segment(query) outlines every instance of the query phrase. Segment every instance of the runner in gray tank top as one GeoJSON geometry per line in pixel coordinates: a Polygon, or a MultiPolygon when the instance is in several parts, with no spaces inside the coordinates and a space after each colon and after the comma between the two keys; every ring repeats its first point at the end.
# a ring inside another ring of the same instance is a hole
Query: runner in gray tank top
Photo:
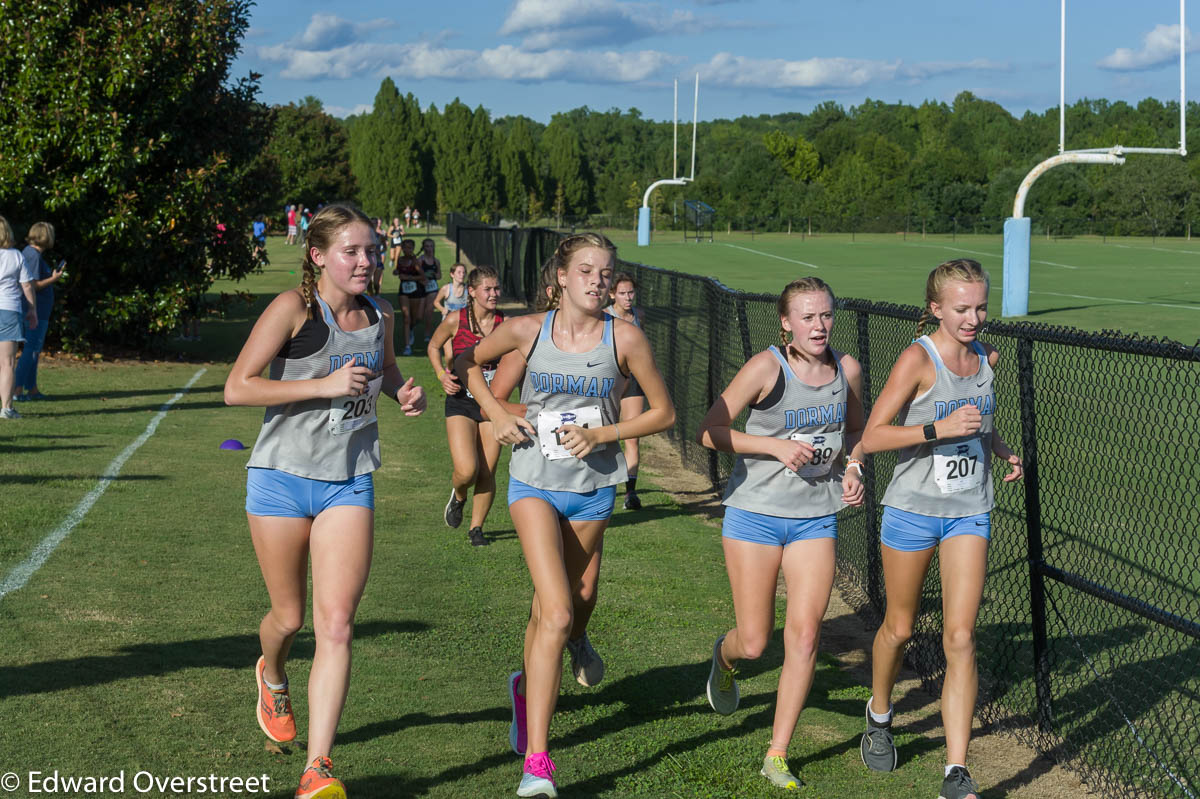
{"type": "Polygon", "coordinates": [[[771,740],[760,773],[776,786],[792,791],[801,785],[786,763],[787,751],[814,676],[819,629],[829,600],[835,567],[836,512],[847,505],[862,505],[864,498],[860,440],[864,422],[861,367],[853,357],[829,349],[834,319],[834,297],[828,285],[817,277],[794,280],[783,290],[777,305],[781,344],[755,355],[736,375],[703,420],[696,439],[706,447],[739,454],[727,486],[722,540],[738,626],[716,639],[706,691],[712,709],[727,716],[736,710],[741,695],[732,669],[738,660],[760,658],[774,630],[776,585],[782,569],[788,592],[784,664],[780,674],[771,740]],[[731,427],[746,407],[750,409],[743,433],[731,427]]]}
{"type": "MultiPolygon", "coordinates": [[[[643,310],[637,307],[637,283],[631,274],[619,271],[614,277],[611,294],[612,303],[606,311],[615,317],[631,323],[641,328],[643,324],[643,310]]],[[[640,447],[638,438],[625,438],[624,445],[628,476],[623,507],[628,510],[641,510],[641,502],[636,492],[637,475],[640,461],[640,447]]],[[[636,379],[631,378],[625,388],[620,405],[620,422],[626,422],[643,412],[645,395],[636,379]]]]}
{"type": "Polygon", "coordinates": [[[899,450],[898,464],[885,495],[881,529],[882,561],[887,594],[886,615],[873,643],[872,696],[866,707],[866,730],[860,742],[861,759],[872,770],[889,771],[896,767],[897,756],[891,732],[891,693],[920,607],[922,586],[935,549],[939,552],[944,627],[943,638],[947,665],[942,695],[942,716],[946,735],[947,761],[941,799],[978,799],[978,789],[965,764],[978,687],[974,632],[983,590],[993,497],[990,459],[994,455],[1012,465],[1003,482],[1013,482],[1022,476],[1022,460],[1006,445],[992,423],[996,409],[992,375],[1000,353],[976,339],[987,318],[989,278],[976,261],[961,259],[944,263],[930,273],[925,289],[925,306],[917,331],[918,339],[901,354],[873,408],[862,439],[867,452],[899,450]],[[921,337],[925,323],[933,317],[941,323],[933,334],[921,337]]]}
{"type": "Polygon", "coordinates": [[[302,799],[346,799],[344,785],[333,775],[329,756],[348,687],[353,618],[369,572],[373,538],[373,472],[380,464],[375,402],[381,394],[395,399],[408,416],[420,415],[427,403],[422,389],[404,380],[396,364],[392,342],[393,314],[388,303],[364,297],[373,276],[377,243],[370,221],[356,208],[338,204],[323,208],[309,223],[302,286],[277,296],[259,318],[230,373],[224,395],[228,405],[266,406],[265,420],[247,470],[247,513],[252,540],[272,605],[258,629],[262,652],[255,669],[257,696],[255,713],[261,730],[274,741],[290,741],[297,736],[284,667],[290,647],[305,618],[309,556],[313,562],[313,610],[316,644],[311,664],[306,765],[296,795],[302,799]]]}
{"type": "Polygon", "coordinates": [[[558,796],[553,775],[555,768],[548,755],[549,725],[559,691],[563,650],[572,625],[574,592],[601,539],[612,511],[616,484],[625,478],[625,465],[616,443],[625,435],[644,436],[666,429],[674,422],[674,409],[643,334],[637,327],[605,315],[616,249],[605,237],[587,232],[562,239],[549,265],[562,292],[559,309],[506,321],[456,361],[457,370],[491,422],[499,442],[515,445],[510,465],[509,504],[533,582],[535,599],[526,627],[526,663],[508,679],[513,712],[509,744],[525,758],[518,796],[558,796]],[[526,406],[525,416],[513,416],[491,393],[478,364],[496,362],[514,350],[526,361],[520,401],[526,406]],[[651,408],[628,424],[616,423],[620,393],[627,375],[635,376],[645,388],[651,408]]]}
{"type": "MultiPolygon", "coordinates": [[[[571,662],[572,673],[579,684],[585,687],[595,687],[604,679],[605,663],[591,642],[587,632],[588,625],[598,600],[599,574],[603,550],[603,539],[601,539],[582,574],[577,588],[572,594],[573,620],[566,646],[571,662]]],[[[493,396],[512,414],[524,417],[528,409],[524,404],[507,402],[511,394],[524,382],[525,362],[520,351],[513,351],[503,357],[490,384],[493,396]]],[[[552,258],[543,267],[540,276],[537,311],[549,311],[558,307],[562,290],[557,284],[557,273],[552,258]]]]}

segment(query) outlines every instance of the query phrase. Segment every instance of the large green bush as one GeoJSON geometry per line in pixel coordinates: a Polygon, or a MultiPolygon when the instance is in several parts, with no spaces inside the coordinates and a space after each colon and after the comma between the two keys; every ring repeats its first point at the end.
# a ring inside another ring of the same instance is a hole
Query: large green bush
{"type": "Polygon", "coordinates": [[[167,333],[198,308],[214,277],[243,275],[252,268],[247,231],[274,179],[255,158],[271,133],[268,110],[256,100],[257,75],[230,82],[229,70],[248,24],[247,0],[147,0],[122,4],[59,0],[0,0],[0,211],[21,235],[35,220],[51,221],[59,232],[56,253],[70,261],[69,278],[60,285],[52,332],[70,349],[101,343],[143,344],[167,333]]]}

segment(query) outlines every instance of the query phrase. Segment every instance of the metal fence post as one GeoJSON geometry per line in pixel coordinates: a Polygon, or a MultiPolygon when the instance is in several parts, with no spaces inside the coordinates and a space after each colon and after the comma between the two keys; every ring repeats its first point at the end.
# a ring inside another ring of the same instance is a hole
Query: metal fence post
{"type": "MultiPolygon", "coordinates": [[[[726,318],[719,314],[716,306],[719,302],[719,291],[709,280],[705,286],[708,311],[707,319],[711,322],[708,326],[709,336],[709,345],[706,395],[707,399],[706,410],[712,406],[720,392],[719,381],[720,365],[718,355],[720,342],[722,338],[721,321],[726,318]]],[[[712,449],[707,449],[709,478],[715,488],[718,484],[719,466],[718,453],[712,449]]]]}
{"type": "Polygon", "coordinates": [[[1042,568],[1044,564],[1040,502],[1040,492],[1038,466],[1032,340],[1021,336],[1018,340],[1018,378],[1020,386],[1020,413],[1022,432],[1028,558],[1030,579],[1030,604],[1032,621],[1034,672],[1038,725],[1041,732],[1049,732],[1053,724],[1053,716],[1046,620],[1045,588],[1042,568]]]}
{"type": "MultiPolygon", "coordinates": [[[[873,606],[881,613],[884,607],[884,596],[879,538],[879,513],[873,455],[867,454],[865,458],[864,484],[866,501],[864,506],[867,529],[867,595],[873,606]]],[[[869,417],[873,398],[871,382],[869,312],[860,310],[856,312],[858,355],[863,377],[862,396],[864,418],[869,417]]]]}
{"type": "Polygon", "coordinates": [[[745,361],[749,361],[753,356],[752,344],[749,327],[748,314],[746,303],[743,294],[739,293],[737,296],[737,310],[739,329],[745,361]]]}

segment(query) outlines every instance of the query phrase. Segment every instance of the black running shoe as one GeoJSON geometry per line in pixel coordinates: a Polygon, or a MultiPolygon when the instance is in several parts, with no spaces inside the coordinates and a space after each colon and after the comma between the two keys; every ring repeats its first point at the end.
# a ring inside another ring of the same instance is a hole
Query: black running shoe
{"type": "Polygon", "coordinates": [[[642,509],[642,505],[636,491],[626,493],[623,506],[626,510],[638,510],[642,509]]]}
{"type": "Polygon", "coordinates": [[[481,526],[474,526],[468,532],[468,536],[470,543],[474,546],[485,546],[491,543],[484,537],[481,526]]]}
{"type": "Polygon", "coordinates": [[[964,766],[954,766],[943,782],[939,799],[979,799],[978,786],[964,766]]]}
{"type": "Polygon", "coordinates": [[[897,763],[897,753],[891,731],[891,721],[881,724],[874,721],[870,715],[870,706],[868,701],[866,713],[866,730],[860,741],[860,754],[865,765],[871,770],[887,772],[895,770],[897,763]]]}
{"type": "Polygon", "coordinates": [[[466,500],[460,500],[456,498],[453,487],[444,511],[444,520],[447,526],[451,528],[457,528],[461,525],[463,517],[463,511],[466,500]]]}

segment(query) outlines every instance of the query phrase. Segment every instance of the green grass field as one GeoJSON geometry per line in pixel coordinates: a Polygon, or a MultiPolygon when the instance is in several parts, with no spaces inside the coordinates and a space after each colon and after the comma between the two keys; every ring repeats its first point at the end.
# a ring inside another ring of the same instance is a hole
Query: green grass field
{"type": "MultiPolygon", "coordinates": [[[[273,266],[241,286],[256,298],[249,308],[202,325],[203,341],[173,343],[177,360],[86,364],[58,360],[42,366],[41,386],[55,401],[19,405],[26,418],[0,426],[0,472],[4,512],[0,516],[0,580],[10,576],[48,535],[73,520],[78,523],[25,586],[0,597],[0,773],[57,772],[64,776],[168,776],[270,777],[270,797],[290,797],[303,764],[303,751],[269,752],[253,717],[257,625],[267,603],[243,514],[245,453],[218,449],[227,437],[253,443],[263,411],[224,407],[221,391],[228,367],[255,316],[274,293],[297,282],[298,252],[271,240],[273,266]],[[118,456],[145,433],[161,408],[194,379],[85,515],[77,510],[118,456]]],[[[531,589],[517,540],[502,500],[488,519],[492,546],[476,550],[440,520],[451,465],[444,442],[440,392],[433,390],[430,412],[412,421],[387,408],[380,414],[385,466],[376,474],[377,532],[373,573],[359,612],[351,693],[340,729],[334,761],[352,797],[473,797],[513,795],[521,762],[507,748],[508,708],[505,678],[517,663],[531,589]]],[[[766,658],[743,669],[742,708],[725,718],[710,711],[702,693],[713,639],[734,621],[717,529],[682,510],[648,481],[644,512],[617,514],[608,534],[600,602],[590,630],[609,667],[604,684],[592,691],[567,683],[552,730],[552,747],[565,797],[770,797],[776,793],[756,774],[767,740],[782,647],[779,634],[766,658]]],[[[799,796],[908,798],[940,783],[939,743],[911,732],[899,735],[903,766],[896,774],[865,774],[856,751],[865,688],[824,655],[790,760],[810,785],[799,796]]],[[[301,728],[308,714],[303,694],[313,639],[305,631],[294,646],[290,672],[301,728]]],[[[405,357],[401,367],[429,388],[435,384],[426,361],[405,357]]],[[[26,785],[7,795],[32,796],[26,785]]]]}
{"type": "MultiPolygon", "coordinates": [[[[922,305],[925,278],[936,264],[957,257],[975,258],[992,276],[991,309],[992,318],[1000,318],[1003,244],[999,235],[931,235],[924,239],[918,234],[836,234],[811,237],[782,234],[717,233],[713,242],[683,242],[681,232],[656,233],[649,247],[638,247],[633,232],[608,230],[624,259],[684,272],[714,277],[733,288],[776,295],[789,280],[809,273],[824,278],[840,296],[913,305],[922,305]]],[[[1055,240],[1035,237],[1031,243],[1030,314],[1019,319],[1091,330],[1114,330],[1173,339],[1191,345],[1200,340],[1200,241],[1080,238],[1055,240]]]]}

